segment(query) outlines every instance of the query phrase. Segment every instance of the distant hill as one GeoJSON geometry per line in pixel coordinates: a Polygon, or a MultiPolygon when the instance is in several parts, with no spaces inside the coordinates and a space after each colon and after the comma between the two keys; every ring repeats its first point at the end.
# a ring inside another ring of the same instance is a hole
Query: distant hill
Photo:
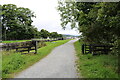
{"type": "Polygon", "coordinates": [[[80,35],[72,35],[66,34],[62,34],[64,38],[65,37],[78,37],[80,35]]]}

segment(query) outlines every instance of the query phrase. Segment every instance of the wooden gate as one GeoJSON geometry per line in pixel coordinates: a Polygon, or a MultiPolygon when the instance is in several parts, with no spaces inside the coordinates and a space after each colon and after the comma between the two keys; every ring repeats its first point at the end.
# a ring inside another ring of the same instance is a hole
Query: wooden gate
{"type": "Polygon", "coordinates": [[[108,54],[108,52],[112,51],[111,48],[112,47],[114,46],[110,45],[104,45],[92,44],[88,45],[84,44],[82,44],[82,52],[83,54],[87,54],[92,53],[93,55],[100,54],[98,53],[103,54],[108,54]]]}

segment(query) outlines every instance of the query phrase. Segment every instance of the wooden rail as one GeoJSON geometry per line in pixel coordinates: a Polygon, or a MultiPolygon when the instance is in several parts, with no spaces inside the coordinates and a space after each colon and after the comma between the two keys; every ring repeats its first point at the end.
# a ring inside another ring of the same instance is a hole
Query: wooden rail
{"type": "Polygon", "coordinates": [[[108,54],[108,52],[112,51],[111,48],[112,47],[114,46],[110,45],[104,45],[92,44],[88,45],[84,44],[82,44],[82,52],[83,54],[87,54],[92,53],[94,55],[96,55],[100,53],[101,54],[108,54]]]}
{"type": "Polygon", "coordinates": [[[27,51],[28,53],[32,50],[35,50],[35,52],[33,53],[37,54],[37,52],[38,46],[37,46],[39,42],[48,42],[60,40],[64,40],[62,39],[52,39],[48,40],[35,40],[23,42],[9,43],[2,43],[2,47],[1,45],[2,49],[7,50],[16,49],[17,52],[23,52],[27,51]]]}
{"type": "Polygon", "coordinates": [[[29,53],[31,50],[35,50],[34,54],[37,54],[37,41],[31,41],[31,44],[29,46],[17,47],[16,50],[18,52],[23,52],[27,51],[29,53]],[[21,49],[23,50],[18,50],[21,49]],[[32,48],[33,48],[34,49],[32,49],[32,48]]]}

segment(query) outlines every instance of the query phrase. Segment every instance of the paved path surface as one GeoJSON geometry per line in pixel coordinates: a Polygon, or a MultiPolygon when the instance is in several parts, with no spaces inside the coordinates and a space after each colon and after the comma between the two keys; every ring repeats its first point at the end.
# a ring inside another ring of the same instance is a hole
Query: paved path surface
{"type": "Polygon", "coordinates": [[[17,75],[16,74],[16,78],[76,78],[77,76],[77,74],[75,66],[75,52],[73,43],[77,40],[72,40],[62,45],[55,48],[49,55],[38,62],[32,66],[22,72],[17,75]]]}

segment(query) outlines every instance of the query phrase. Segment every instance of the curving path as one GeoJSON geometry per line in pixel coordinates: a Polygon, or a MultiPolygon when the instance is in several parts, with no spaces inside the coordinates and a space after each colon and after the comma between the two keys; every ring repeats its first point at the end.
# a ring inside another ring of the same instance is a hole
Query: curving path
{"type": "Polygon", "coordinates": [[[34,64],[34,65],[23,71],[17,75],[16,76],[15,78],[76,78],[77,76],[77,74],[75,64],[75,52],[73,43],[78,40],[76,39],[74,40],[72,40],[62,45],[57,47],[47,56],[38,62],[34,64]]]}

